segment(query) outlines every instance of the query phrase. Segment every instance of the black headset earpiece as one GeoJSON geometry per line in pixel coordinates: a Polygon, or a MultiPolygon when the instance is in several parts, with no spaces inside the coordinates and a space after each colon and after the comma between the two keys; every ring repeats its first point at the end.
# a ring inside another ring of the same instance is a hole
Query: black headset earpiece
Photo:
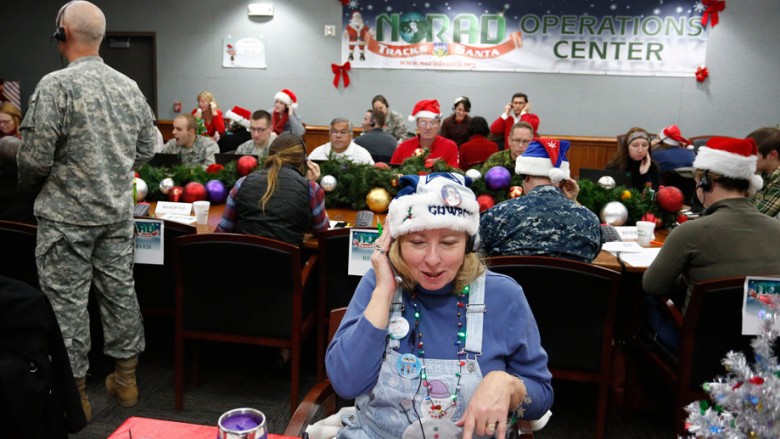
{"type": "Polygon", "coordinates": [[[705,171],[697,185],[697,188],[701,188],[704,192],[711,192],[712,190],[712,182],[709,178],[708,173],[708,171],[705,171]]]}
{"type": "Polygon", "coordinates": [[[67,9],[71,2],[68,2],[61,8],[57,16],[56,21],[56,25],[57,27],[52,35],[52,38],[58,41],[62,42],[66,42],[66,34],[63,26],[62,25],[62,19],[64,15],[66,9],[67,9]]]}
{"type": "Polygon", "coordinates": [[[467,254],[475,252],[479,249],[480,239],[479,241],[479,237],[478,233],[473,235],[469,235],[467,239],[465,251],[466,255],[467,254]]]}

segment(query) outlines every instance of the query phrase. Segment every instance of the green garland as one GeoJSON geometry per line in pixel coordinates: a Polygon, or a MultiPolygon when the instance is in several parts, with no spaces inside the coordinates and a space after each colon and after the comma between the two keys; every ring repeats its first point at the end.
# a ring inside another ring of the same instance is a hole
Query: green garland
{"type": "Polygon", "coordinates": [[[168,195],[162,193],[159,188],[160,182],[166,178],[171,178],[177,186],[184,186],[188,183],[193,182],[197,182],[205,185],[208,181],[216,179],[222,181],[225,185],[228,191],[234,186],[238,177],[236,167],[236,162],[232,162],[224,166],[224,169],[214,173],[209,173],[200,166],[195,166],[181,165],[173,167],[153,167],[147,164],[141,167],[138,171],[139,176],[147,183],[149,190],[146,199],[148,201],[153,201],[168,200],[168,195]]]}
{"type": "MultiPolygon", "coordinates": [[[[328,207],[348,207],[355,210],[367,209],[366,196],[371,189],[383,188],[393,197],[397,194],[400,176],[412,174],[422,175],[434,172],[452,172],[463,174],[462,170],[451,167],[441,160],[426,163],[430,151],[426,151],[423,155],[407,159],[400,167],[387,169],[333,157],[329,160],[320,164],[321,176],[331,175],[336,178],[337,184],[334,190],[325,193],[325,202],[328,207]]],[[[635,189],[622,186],[606,189],[589,180],[579,180],[580,190],[578,201],[598,216],[607,202],[618,201],[627,207],[628,215],[627,224],[633,224],[647,213],[651,213],[662,220],[665,225],[672,225],[676,220],[675,214],[663,212],[654,201],[635,189]]],[[[204,184],[210,180],[216,179],[222,181],[229,191],[239,177],[236,168],[236,162],[232,162],[216,173],[208,173],[200,166],[193,167],[182,165],[171,168],[157,168],[145,165],[138,171],[141,178],[147,183],[149,190],[146,199],[150,201],[167,200],[167,195],[160,193],[159,184],[165,178],[172,178],[176,185],[183,186],[190,182],[198,182],[204,184]]],[[[517,175],[512,175],[509,187],[495,191],[488,189],[485,183],[484,177],[472,182],[472,189],[477,196],[490,195],[497,204],[509,199],[509,189],[513,186],[522,186],[522,179],[517,175]]]]}

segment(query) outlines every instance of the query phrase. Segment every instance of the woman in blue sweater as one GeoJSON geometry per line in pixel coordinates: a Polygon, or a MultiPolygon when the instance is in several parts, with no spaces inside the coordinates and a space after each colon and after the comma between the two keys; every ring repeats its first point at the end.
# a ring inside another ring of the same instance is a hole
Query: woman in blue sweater
{"type": "Polygon", "coordinates": [[[481,256],[472,251],[479,224],[479,208],[474,195],[464,184],[464,177],[457,174],[441,173],[424,176],[406,176],[401,179],[402,189],[390,206],[385,228],[371,257],[373,268],[363,277],[326,355],[327,372],[336,392],[345,398],[356,398],[356,415],[346,420],[338,438],[441,438],[494,436],[503,438],[508,427],[508,418],[539,419],[552,406],[553,394],[546,353],[541,345],[537,326],[521,287],[511,278],[488,271],[481,256]]]}

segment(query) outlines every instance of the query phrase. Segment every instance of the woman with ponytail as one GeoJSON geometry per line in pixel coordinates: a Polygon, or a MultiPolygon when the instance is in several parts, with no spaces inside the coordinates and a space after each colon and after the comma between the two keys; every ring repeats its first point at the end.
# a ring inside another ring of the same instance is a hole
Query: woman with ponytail
{"type": "Polygon", "coordinates": [[[304,234],[310,231],[316,234],[328,229],[328,219],[324,204],[324,192],[316,182],[320,174],[319,168],[317,164],[307,160],[305,145],[301,138],[289,132],[284,132],[276,138],[270,147],[269,155],[265,160],[263,169],[252,173],[238,180],[230,192],[222,218],[215,232],[231,232],[256,235],[275,239],[299,246],[303,243],[304,234]]]}

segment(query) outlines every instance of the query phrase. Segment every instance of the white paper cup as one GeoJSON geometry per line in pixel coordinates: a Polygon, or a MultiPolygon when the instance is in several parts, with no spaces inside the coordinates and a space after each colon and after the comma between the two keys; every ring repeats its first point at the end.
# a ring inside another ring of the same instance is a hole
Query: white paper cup
{"type": "Polygon", "coordinates": [[[208,222],[210,203],[209,201],[195,201],[193,204],[193,208],[195,213],[196,219],[197,224],[207,224],[208,222]]]}
{"type": "Polygon", "coordinates": [[[651,242],[654,238],[654,230],[656,225],[655,222],[643,221],[639,221],[636,223],[637,231],[637,240],[639,245],[643,247],[650,247],[651,242]]]}

